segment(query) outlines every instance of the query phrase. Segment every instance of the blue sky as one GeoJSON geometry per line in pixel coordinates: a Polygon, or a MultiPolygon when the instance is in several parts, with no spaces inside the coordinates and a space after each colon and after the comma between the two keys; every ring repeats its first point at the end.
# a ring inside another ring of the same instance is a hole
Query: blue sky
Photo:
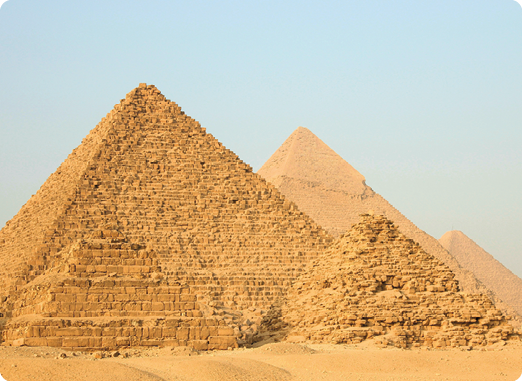
{"type": "Polygon", "coordinates": [[[10,219],[97,123],[125,94],[142,82],[156,85],[166,97],[177,103],[224,144],[257,170],[299,125],[310,129],[365,176],[368,184],[426,232],[438,238],[447,230],[460,229],[517,274],[522,277],[522,109],[521,105],[522,7],[513,0],[317,1],[63,1],[9,0],[0,7],[0,226],[10,219]]]}

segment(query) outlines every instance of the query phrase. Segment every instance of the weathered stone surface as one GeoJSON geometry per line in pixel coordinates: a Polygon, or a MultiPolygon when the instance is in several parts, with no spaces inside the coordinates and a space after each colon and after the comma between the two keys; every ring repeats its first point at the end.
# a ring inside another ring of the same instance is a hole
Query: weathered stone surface
{"type": "Polygon", "coordinates": [[[296,203],[299,208],[335,237],[340,236],[358,222],[359,215],[372,210],[377,214],[384,215],[395,223],[405,235],[413,239],[421,245],[423,249],[443,262],[454,272],[463,290],[470,293],[485,293],[494,301],[495,305],[510,315],[515,316],[522,322],[522,311],[518,303],[510,302],[518,296],[510,298],[502,297],[502,290],[490,283],[487,288],[468,268],[463,268],[455,258],[435,239],[420,229],[365,183],[365,178],[309,130],[299,126],[259,170],[258,173],[268,181],[276,186],[287,199],[296,203]]]}
{"type": "Polygon", "coordinates": [[[95,349],[112,347],[161,345],[165,340],[185,346],[197,341],[198,348],[220,348],[232,345],[230,337],[248,341],[264,310],[278,297],[282,295],[311,259],[331,242],[331,237],[236,156],[154,87],[141,84],[124,98],[91,132],[0,233],[0,305],[2,340],[7,344],[23,338],[28,345],[45,341],[46,345],[95,349]],[[177,321],[200,327],[196,330],[156,331],[133,331],[134,324],[144,324],[148,327],[160,327],[177,321]],[[252,319],[246,330],[221,336],[217,328],[242,326],[243,315],[252,319]],[[54,323],[59,327],[77,327],[83,331],[56,331],[54,323]],[[116,327],[121,331],[103,334],[108,327],[116,327]],[[210,324],[207,317],[220,320],[210,324]]]}
{"type": "Polygon", "coordinates": [[[382,345],[392,344],[403,348],[422,345],[431,347],[482,346],[512,339],[519,340],[519,335],[486,295],[461,293],[454,275],[446,265],[426,252],[417,243],[401,234],[391,221],[382,216],[362,215],[360,223],[356,224],[313,262],[310,267],[293,285],[282,304],[274,307],[264,320],[263,331],[284,332],[288,341],[304,341],[336,343],[357,343],[372,338],[382,345]]]}

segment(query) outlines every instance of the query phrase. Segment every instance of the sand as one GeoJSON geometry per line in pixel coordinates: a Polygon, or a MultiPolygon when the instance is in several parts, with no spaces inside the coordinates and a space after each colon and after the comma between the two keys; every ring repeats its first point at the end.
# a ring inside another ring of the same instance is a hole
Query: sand
{"type": "Polygon", "coordinates": [[[378,349],[370,343],[355,345],[308,344],[272,343],[249,349],[241,348],[229,351],[198,352],[184,348],[122,351],[119,356],[97,359],[91,354],[73,353],[45,347],[31,348],[0,347],[0,374],[8,381],[27,381],[31,380],[48,381],[66,380],[71,381],[93,380],[102,381],[120,381],[257,380],[359,380],[363,381],[378,380],[414,380],[418,381],[445,380],[464,380],[483,381],[502,380],[510,381],[520,379],[522,372],[522,343],[518,342],[486,350],[432,350],[425,349],[405,350],[394,348],[378,349]]]}

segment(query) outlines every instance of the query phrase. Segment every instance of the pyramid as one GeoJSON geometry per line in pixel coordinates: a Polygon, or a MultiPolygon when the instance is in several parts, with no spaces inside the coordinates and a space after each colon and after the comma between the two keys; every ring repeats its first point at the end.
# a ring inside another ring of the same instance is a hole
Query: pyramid
{"type": "Polygon", "coordinates": [[[307,263],[333,239],[229,150],[152,85],[140,84],[103,119],[0,232],[0,331],[3,344],[46,345],[87,350],[117,348],[122,346],[189,345],[199,349],[228,348],[251,336],[262,314],[303,270],[307,263]],[[250,314],[252,326],[239,333],[234,324],[250,314]]]}
{"type": "Polygon", "coordinates": [[[312,262],[308,270],[299,277],[288,293],[286,301],[278,308],[272,310],[263,323],[266,330],[282,330],[286,335],[287,340],[296,342],[309,341],[319,343],[358,343],[371,338],[381,346],[392,345],[403,348],[419,346],[440,347],[482,346],[494,344],[502,345],[508,340],[519,340],[519,335],[488,297],[482,294],[467,294],[458,292],[458,283],[450,269],[440,261],[428,254],[416,243],[402,234],[392,222],[384,216],[361,215],[361,221],[312,262]]]}
{"type": "Polygon", "coordinates": [[[439,240],[440,244],[454,256],[462,267],[471,272],[485,285],[490,289],[495,290],[499,297],[514,308],[518,312],[522,315],[522,279],[518,277],[463,233],[460,231],[448,231],[439,240]]]}
{"type": "Polygon", "coordinates": [[[478,280],[472,272],[462,268],[456,259],[433,237],[421,230],[382,197],[365,184],[365,178],[309,130],[299,126],[257,172],[269,182],[275,185],[280,192],[289,200],[293,201],[298,207],[336,238],[345,232],[354,224],[358,222],[359,215],[371,211],[377,214],[384,215],[395,223],[404,234],[419,243],[425,251],[439,259],[454,272],[462,290],[471,293],[485,293],[506,313],[522,320],[522,312],[507,300],[500,297],[500,291],[495,288],[488,289],[478,280]]]}
{"type": "MultiPolygon", "coordinates": [[[[343,190],[359,196],[364,194],[370,190],[365,184],[365,178],[356,170],[310,131],[303,127],[298,127],[291,135],[263,166],[258,172],[279,188],[288,180],[299,181],[311,187],[318,187],[326,189],[343,190]]],[[[332,226],[330,230],[336,228],[332,226]]]]}

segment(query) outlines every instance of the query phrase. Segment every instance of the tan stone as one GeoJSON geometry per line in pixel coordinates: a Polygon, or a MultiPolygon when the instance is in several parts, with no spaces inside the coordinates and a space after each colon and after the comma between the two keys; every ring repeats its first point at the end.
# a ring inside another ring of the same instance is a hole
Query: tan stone
{"type": "MultiPolygon", "coordinates": [[[[135,333],[144,340],[126,340],[115,333],[106,334],[109,327],[97,322],[95,318],[104,318],[111,324],[126,328],[126,336],[133,327],[130,318],[146,319],[151,326],[163,326],[170,317],[180,318],[172,327],[180,327],[169,338],[181,344],[205,340],[227,326],[223,321],[204,320],[207,316],[228,314],[227,320],[236,326],[241,324],[239,315],[228,312],[255,306],[268,309],[272,303],[305,268],[308,262],[332,241],[330,236],[268,184],[176,105],[165,98],[155,87],[143,85],[131,92],[99,123],[19,212],[0,232],[0,311],[8,320],[1,329],[0,341],[8,344],[21,337],[36,338],[37,334],[23,331],[33,323],[23,319],[29,315],[62,323],[58,330],[38,334],[53,346],[77,347],[86,344],[78,338],[89,336],[89,349],[142,345],[158,345],[167,338],[145,327],[135,333]],[[189,331],[181,325],[203,327],[189,331]],[[64,329],[75,333],[67,336],[64,329]]],[[[233,345],[227,341],[217,346],[233,345]]]]}
{"type": "Polygon", "coordinates": [[[308,129],[299,126],[257,172],[271,183],[289,200],[293,202],[333,236],[337,237],[341,235],[357,222],[360,214],[372,211],[376,214],[384,215],[395,223],[405,235],[419,243],[425,251],[440,260],[454,272],[462,290],[468,293],[485,293],[495,302],[496,306],[507,314],[519,318],[518,327],[522,321],[522,307],[520,295],[520,285],[522,281],[512,274],[501,278],[495,282],[488,282],[486,278],[491,278],[488,265],[485,274],[475,271],[477,265],[467,259],[460,262],[435,239],[419,228],[366,184],[363,176],[308,129]],[[510,286],[504,286],[505,280],[510,286]]]}
{"type": "Polygon", "coordinates": [[[291,341],[297,336],[313,342],[356,343],[377,336],[386,335],[386,343],[405,348],[414,345],[423,345],[441,348],[449,346],[462,346],[492,344],[504,338],[520,338],[502,314],[487,296],[482,294],[468,294],[460,292],[455,276],[448,267],[422,249],[420,245],[407,238],[385,217],[366,214],[361,216],[361,221],[341,237],[316,260],[312,262],[308,270],[300,276],[289,291],[281,305],[275,305],[263,321],[262,332],[281,332],[291,341]],[[407,283],[400,281],[404,277],[424,290],[413,293],[411,288],[406,289],[407,283]],[[477,331],[486,334],[487,342],[472,336],[477,331]],[[488,320],[476,321],[471,315],[488,316],[488,320]]]}

